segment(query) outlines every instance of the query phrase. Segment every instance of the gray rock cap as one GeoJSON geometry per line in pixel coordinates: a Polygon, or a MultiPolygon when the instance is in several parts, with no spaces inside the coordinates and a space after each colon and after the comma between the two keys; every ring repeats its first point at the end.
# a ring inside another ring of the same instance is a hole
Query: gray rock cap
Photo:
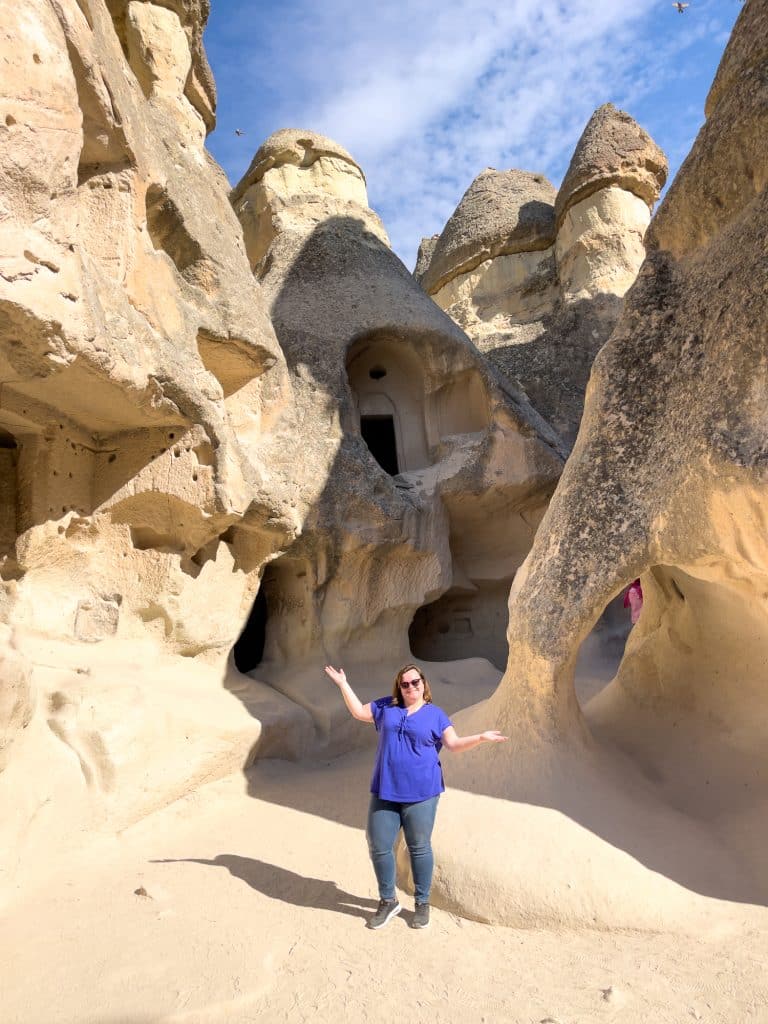
{"type": "Polygon", "coordinates": [[[649,135],[630,115],[608,103],[598,108],[589,120],[579,141],[557,196],[555,207],[558,226],[569,207],[602,188],[615,185],[635,194],[652,207],[666,181],[668,169],[666,156],[649,135]]]}
{"type": "Polygon", "coordinates": [[[432,257],[419,279],[429,293],[435,292],[458,274],[468,272],[485,260],[499,255],[547,248],[553,243],[555,223],[554,212],[555,188],[543,175],[514,169],[502,172],[488,167],[473,181],[437,240],[432,257]]]}

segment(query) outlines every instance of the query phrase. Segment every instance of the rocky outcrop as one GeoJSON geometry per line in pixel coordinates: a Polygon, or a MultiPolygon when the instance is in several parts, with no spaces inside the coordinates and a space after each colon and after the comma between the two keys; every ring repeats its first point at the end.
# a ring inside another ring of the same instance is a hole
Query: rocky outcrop
{"type": "MultiPolygon", "coordinates": [[[[190,779],[234,770],[259,738],[261,725],[220,686],[227,659],[257,587],[260,565],[292,539],[300,525],[279,418],[292,408],[286,365],[250,268],[223,176],[202,147],[207,127],[212,126],[215,96],[200,42],[208,4],[26,0],[5,11],[2,39],[3,122],[0,126],[0,450],[3,473],[0,512],[0,616],[14,631],[17,653],[9,646],[0,687],[0,745],[5,763],[0,799],[14,811],[4,816],[0,846],[14,851],[40,806],[51,807],[38,821],[55,838],[52,814],[86,813],[81,789],[94,794],[94,807],[119,809],[121,820],[185,791],[190,779]],[[197,740],[174,687],[157,685],[171,667],[199,681],[198,696],[207,709],[208,739],[197,740]],[[189,750],[170,758],[164,744],[179,742],[189,750]],[[193,656],[207,667],[190,672],[193,656]]],[[[266,694],[270,715],[279,696],[266,694]]]]}
{"type": "Polygon", "coordinates": [[[768,15],[760,3],[744,6],[710,94],[707,121],[647,234],[648,254],[615,332],[595,360],[579,438],[510,597],[509,664],[504,680],[489,704],[461,718],[462,730],[490,720],[511,731],[515,742],[498,748],[488,763],[461,761],[450,774],[454,785],[474,795],[456,797],[451,828],[443,818],[439,843],[451,866],[443,898],[455,904],[460,876],[471,884],[474,913],[511,924],[547,920],[695,927],[717,911],[711,896],[764,903],[768,892],[765,858],[766,759],[764,682],[768,631],[765,424],[768,372],[764,348],[766,291],[765,226],[768,221],[767,85],[768,15]],[[614,681],[581,712],[573,694],[573,668],[580,645],[610,600],[639,575],[646,601],[614,681]],[[502,868],[465,837],[492,819],[496,835],[526,836],[502,868]],[[525,878],[533,863],[546,864],[546,893],[525,878]],[[521,856],[514,882],[506,873],[521,856]]]}
{"type": "Polygon", "coordinates": [[[497,256],[548,249],[554,241],[554,221],[552,205],[556,194],[550,182],[543,176],[515,170],[501,172],[488,168],[477,177],[465,194],[456,210],[437,239],[428,265],[423,272],[421,283],[430,294],[437,292],[451,280],[472,270],[480,264],[497,256]]]}
{"type": "Polygon", "coordinates": [[[667,161],[663,152],[626,112],[618,110],[610,103],[602,106],[594,112],[583,132],[557,195],[554,209],[559,227],[568,210],[602,189],[613,187],[632,194],[643,200],[651,211],[665,183],[667,174],[667,161]]]}
{"type": "MultiPolygon", "coordinates": [[[[201,43],[207,3],[29,0],[10,11],[4,27],[4,119],[0,152],[0,619],[8,635],[0,702],[0,801],[14,809],[0,822],[0,849],[17,851],[24,835],[54,841],[69,827],[129,822],[260,755],[295,757],[329,744],[330,713],[302,674],[333,658],[380,663],[385,676],[408,654],[411,620],[446,595],[463,600],[414,626],[412,641],[438,653],[444,617],[450,636],[477,617],[466,652],[503,658],[503,595],[530,545],[563,463],[557,439],[525,399],[494,374],[456,325],[430,301],[390,250],[383,225],[367,205],[364,175],[343,148],[310,132],[278,132],[263,145],[234,196],[246,238],[230,203],[229,186],[203,147],[216,102],[201,43]],[[234,646],[239,667],[258,668],[269,686],[238,673],[230,655],[234,646]],[[493,532],[479,528],[488,515],[499,525],[493,532]]],[[[487,664],[475,674],[486,681],[495,674],[487,664]]]]}
{"type": "Polygon", "coordinates": [[[549,420],[568,445],[576,438],[591,361],[615,325],[623,296],[634,281],[645,254],[643,236],[666,175],[666,159],[650,138],[628,115],[608,104],[597,110],[584,130],[559,193],[541,176],[518,171],[485,171],[473,182],[436,242],[423,253],[415,275],[434,300],[453,317],[494,364],[511,379],[521,383],[536,409],[549,420]]]}
{"type": "Polygon", "coordinates": [[[242,664],[324,716],[343,713],[333,692],[309,693],[305,677],[325,656],[352,665],[367,662],[375,651],[388,650],[394,662],[409,659],[412,649],[435,658],[457,656],[451,643],[459,629],[465,653],[503,658],[503,593],[527,550],[561,467],[556,438],[523,398],[501,380],[451,320],[421,290],[391,250],[382,224],[368,206],[362,172],[339,146],[310,132],[282,131],[265,142],[231,197],[243,225],[247,250],[293,378],[296,413],[303,430],[299,461],[310,470],[300,482],[309,512],[299,539],[264,575],[265,604],[258,608],[241,644],[242,664]]]}
{"type": "Polygon", "coordinates": [[[248,266],[236,222],[217,173],[206,155],[185,90],[194,66],[192,51],[203,25],[166,7],[133,2],[111,15],[102,3],[88,5],[89,21],[76,3],[39,6],[35,37],[20,7],[12,28],[19,41],[7,73],[2,178],[5,211],[0,288],[2,393],[0,419],[15,472],[7,515],[19,540],[6,544],[6,578],[15,574],[13,622],[56,635],[89,637],[143,633],[148,622],[160,618],[170,648],[185,654],[229,647],[230,637],[192,615],[196,576],[231,572],[217,558],[232,562],[219,538],[236,522],[247,519],[268,550],[276,533],[290,534],[296,527],[286,491],[272,485],[267,496],[257,448],[266,441],[258,425],[265,391],[277,399],[286,382],[284,361],[248,266]],[[62,560],[62,572],[51,574],[50,564],[62,560]]]}

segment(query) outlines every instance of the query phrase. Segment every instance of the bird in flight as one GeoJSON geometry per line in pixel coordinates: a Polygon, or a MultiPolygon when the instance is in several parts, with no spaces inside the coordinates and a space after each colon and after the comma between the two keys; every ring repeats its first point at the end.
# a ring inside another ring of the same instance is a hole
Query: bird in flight
{"type": "Polygon", "coordinates": [[[683,14],[690,5],[689,3],[684,3],[679,0],[674,0],[673,5],[677,10],[679,14],[683,14]]]}
{"type": "MultiPolygon", "coordinates": [[[[239,137],[244,135],[244,131],[240,129],[235,129],[234,131],[235,135],[239,137]]],[[[688,4],[684,5],[687,6],[687,5],[688,4]]]]}

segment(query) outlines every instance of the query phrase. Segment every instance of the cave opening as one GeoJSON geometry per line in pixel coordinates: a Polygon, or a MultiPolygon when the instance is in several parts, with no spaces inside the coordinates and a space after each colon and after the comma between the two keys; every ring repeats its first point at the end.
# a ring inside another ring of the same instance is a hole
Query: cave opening
{"type": "Polygon", "coordinates": [[[20,450],[16,438],[7,430],[0,428],[0,558],[12,559],[18,534],[19,497],[18,466],[20,450]]]}
{"type": "Polygon", "coordinates": [[[361,434],[369,449],[379,465],[390,475],[396,475],[399,471],[394,417],[390,415],[361,415],[360,420],[361,434]]]}
{"type": "Polygon", "coordinates": [[[426,431],[424,366],[412,346],[403,340],[382,336],[363,338],[351,346],[347,358],[347,375],[354,402],[357,423],[349,423],[349,429],[357,429],[380,467],[390,475],[414,471],[431,464],[426,431]]]}
{"type": "Polygon", "coordinates": [[[409,646],[415,657],[427,661],[451,661],[474,657],[483,657],[501,671],[506,668],[508,653],[506,631],[508,616],[508,599],[512,579],[473,582],[474,590],[455,588],[433,602],[417,609],[409,629],[409,646]]]}
{"type": "Polygon", "coordinates": [[[242,673],[246,673],[257,667],[263,659],[265,647],[268,616],[268,607],[263,578],[247,621],[239,637],[234,646],[233,655],[236,668],[242,673]]]}
{"type": "Polygon", "coordinates": [[[624,656],[627,639],[632,628],[630,612],[624,603],[625,590],[610,602],[580,646],[574,673],[574,684],[578,701],[582,708],[614,679],[624,656]]]}

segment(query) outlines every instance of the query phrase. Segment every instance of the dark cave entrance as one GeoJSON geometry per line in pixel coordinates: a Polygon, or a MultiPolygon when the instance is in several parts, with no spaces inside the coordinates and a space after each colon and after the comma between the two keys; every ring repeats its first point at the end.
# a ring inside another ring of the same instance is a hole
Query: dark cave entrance
{"type": "Polygon", "coordinates": [[[360,420],[361,434],[369,449],[380,466],[390,475],[394,476],[399,473],[394,417],[390,415],[361,415],[360,420]]]}
{"type": "Polygon", "coordinates": [[[263,659],[266,639],[266,631],[268,616],[268,609],[266,592],[263,578],[247,621],[233,649],[233,655],[236,668],[242,673],[246,673],[257,667],[263,659]]]}
{"type": "Polygon", "coordinates": [[[18,534],[18,463],[20,450],[16,438],[6,430],[0,427],[0,557],[12,558],[18,534]]]}

